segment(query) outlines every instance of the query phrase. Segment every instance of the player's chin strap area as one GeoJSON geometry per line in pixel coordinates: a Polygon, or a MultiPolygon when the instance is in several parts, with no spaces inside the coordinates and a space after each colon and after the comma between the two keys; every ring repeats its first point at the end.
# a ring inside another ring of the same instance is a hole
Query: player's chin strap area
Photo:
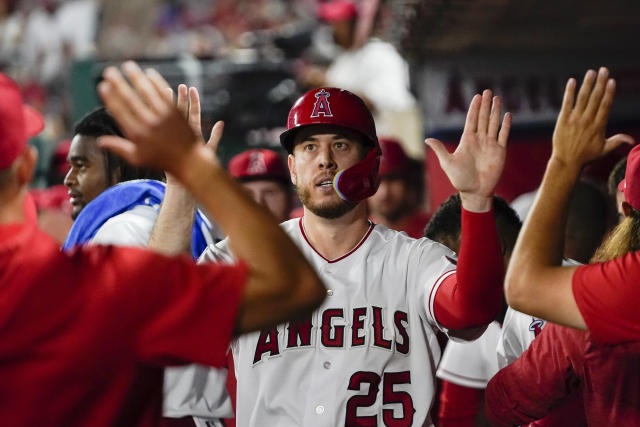
{"type": "Polygon", "coordinates": [[[377,191],[380,181],[378,171],[380,162],[381,152],[380,148],[377,147],[370,150],[364,159],[350,168],[344,169],[338,172],[333,180],[333,187],[337,193],[343,200],[353,202],[358,202],[372,196],[377,191]]]}

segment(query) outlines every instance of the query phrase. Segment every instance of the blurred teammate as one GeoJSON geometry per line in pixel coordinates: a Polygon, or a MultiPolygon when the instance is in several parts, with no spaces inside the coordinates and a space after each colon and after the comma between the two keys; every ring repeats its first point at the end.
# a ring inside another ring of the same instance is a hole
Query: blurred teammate
{"type": "Polygon", "coordinates": [[[33,175],[37,154],[26,143],[26,138],[38,132],[43,120],[23,106],[17,85],[0,73],[0,212],[0,273],[3,307],[0,323],[0,378],[0,411],[5,425],[30,426],[42,423],[53,426],[155,425],[160,413],[162,390],[162,365],[196,362],[219,366],[225,363],[228,344],[232,335],[259,329],[302,314],[320,304],[326,289],[297,249],[269,216],[263,214],[217,163],[216,157],[201,147],[184,119],[171,104],[158,101],[158,86],[167,85],[157,73],[150,72],[148,78],[132,63],[125,66],[138,92],[134,93],[116,69],[108,68],[98,90],[135,143],[115,138],[104,142],[134,163],[163,168],[175,174],[224,226],[242,260],[236,265],[195,266],[190,259],[165,257],[133,248],[87,247],[66,255],[50,237],[36,230],[34,212],[28,208],[27,187],[33,175]],[[246,240],[259,231],[269,237],[263,243],[246,240]],[[154,101],[152,110],[142,99],[154,101]],[[212,184],[217,190],[214,196],[209,190],[212,184]]]}
{"type": "MultiPolygon", "coordinates": [[[[411,237],[416,238],[422,237],[429,218],[428,214],[419,209],[420,199],[418,192],[423,187],[411,181],[417,177],[411,172],[416,162],[407,157],[401,145],[395,140],[387,138],[380,138],[379,142],[382,150],[382,155],[379,168],[380,184],[376,193],[367,200],[371,218],[374,222],[395,230],[404,231],[411,237]]],[[[421,174],[416,174],[421,178],[421,174]]]]}
{"type": "Polygon", "coordinates": [[[103,191],[117,183],[137,179],[152,179],[163,180],[162,172],[148,168],[132,166],[119,156],[100,147],[97,142],[98,137],[113,135],[123,137],[123,134],[115,120],[105,108],[100,108],[88,114],[76,125],[68,156],[70,167],[64,179],[64,184],[69,188],[68,192],[72,206],[72,218],[75,219],[83,208],[103,191]]]}
{"type": "MultiPolygon", "coordinates": [[[[484,398],[484,390],[488,382],[497,371],[496,348],[506,307],[505,302],[502,309],[480,338],[468,343],[449,341],[445,349],[436,375],[442,380],[442,391],[440,392],[438,425],[442,427],[453,426],[475,426],[478,419],[484,419],[481,409],[484,398]]],[[[457,253],[460,248],[460,197],[456,194],[449,197],[436,211],[424,232],[424,236],[445,245],[457,253]]],[[[516,213],[502,198],[494,196],[494,214],[505,266],[507,265],[519,231],[521,223],[516,213]]]]}
{"type": "MultiPolygon", "coordinates": [[[[146,247],[149,242],[165,192],[165,184],[157,180],[145,179],[129,179],[106,188],[85,207],[79,212],[63,245],[63,249],[69,250],[78,245],[87,243],[124,246],[146,247]]],[[[193,227],[188,231],[192,237],[188,245],[179,253],[186,253],[197,259],[207,245],[219,241],[224,237],[217,224],[211,222],[200,210],[196,210],[194,205],[193,211],[194,221],[193,227]]],[[[186,85],[179,85],[176,105],[178,109],[188,121],[200,142],[204,144],[200,123],[200,103],[197,91],[193,87],[189,92],[186,85]]],[[[114,120],[105,109],[100,109],[85,118],[77,127],[84,134],[100,134],[108,131],[112,135],[123,135],[114,120]]],[[[117,163],[116,171],[123,170],[129,175],[164,175],[160,172],[144,168],[136,168],[112,153],[113,160],[109,163],[117,163]]],[[[85,170],[81,180],[82,169],[78,168],[75,182],[84,183],[95,181],[91,176],[100,175],[101,168],[94,164],[93,170],[85,170]]],[[[97,141],[83,135],[77,138],[80,147],[93,147],[97,141]]],[[[221,129],[219,124],[213,129],[210,141],[218,138],[221,129]]],[[[175,179],[169,176],[166,185],[174,185],[175,179]]],[[[107,170],[115,168],[107,166],[107,170]]]]}
{"type": "MultiPolygon", "coordinates": [[[[369,221],[365,201],[377,189],[379,148],[371,114],[360,99],[349,92],[333,87],[309,91],[293,105],[281,141],[289,153],[290,176],[304,205],[304,216],[282,225],[329,284],[327,303],[312,315],[238,340],[233,346],[238,387],[236,412],[238,425],[348,425],[377,424],[432,425],[427,413],[434,396],[434,376],[439,354],[434,327],[461,338],[477,336],[498,312],[501,304],[501,256],[492,213],[492,194],[504,164],[511,115],[506,115],[500,133],[500,100],[489,92],[474,97],[456,157],[451,155],[438,140],[428,141],[439,156],[442,165],[462,195],[462,240],[457,273],[453,261],[454,253],[427,239],[417,240],[369,221]]],[[[224,241],[204,252],[202,260],[229,259],[233,243],[224,241]]],[[[190,390],[182,392],[187,400],[190,390]]]]}
{"type": "MultiPolygon", "coordinates": [[[[629,242],[621,241],[615,254],[619,257],[606,263],[577,267],[560,267],[563,229],[567,200],[584,164],[610,151],[621,143],[634,141],[627,135],[618,135],[605,139],[604,134],[616,82],[610,79],[607,68],[601,68],[599,72],[588,71],[575,100],[575,79],[569,79],[554,134],[552,155],[543,179],[540,195],[518,241],[509,269],[506,285],[506,293],[509,304],[520,311],[563,325],[589,330],[595,340],[606,344],[640,340],[640,314],[636,303],[639,297],[637,283],[640,272],[640,253],[629,251],[629,242]]],[[[629,216],[619,227],[632,227],[640,204],[636,195],[637,176],[632,161],[628,160],[624,187],[625,198],[630,207],[629,216]]],[[[627,235],[635,240],[637,233],[632,232],[627,235]]],[[[615,239],[616,232],[609,239],[615,239]]]]}
{"type": "MultiPolygon", "coordinates": [[[[612,346],[596,343],[588,332],[549,323],[519,358],[501,370],[491,381],[487,390],[486,412],[493,425],[500,426],[519,425],[543,418],[534,424],[547,426],[582,425],[637,425],[640,421],[640,393],[637,388],[640,383],[640,344],[636,341],[612,346]]],[[[640,250],[640,238],[637,227],[628,226],[617,228],[598,250],[591,262],[606,262],[618,256],[623,252],[640,250]]],[[[636,148],[628,155],[632,162],[640,163],[640,151],[636,148]]],[[[636,163],[634,175],[640,172],[640,167],[636,163]]]]}
{"type": "Polygon", "coordinates": [[[278,222],[283,222],[289,219],[292,202],[292,194],[289,174],[286,166],[279,154],[274,151],[266,149],[251,149],[234,156],[230,161],[228,167],[229,173],[240,182],[242,186],[246,189],[256,202],[266,207],[274,216],[278,222]]]}

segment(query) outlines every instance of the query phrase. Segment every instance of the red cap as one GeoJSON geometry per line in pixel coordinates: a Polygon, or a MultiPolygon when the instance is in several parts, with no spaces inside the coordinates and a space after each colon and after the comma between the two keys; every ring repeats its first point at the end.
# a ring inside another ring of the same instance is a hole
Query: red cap
{"type": "Polygon", "coordinates": [[[328,22],[349,20],[358,16],[358,12],[355,5],[352,1],[344,0],[335,0],[322,3],[319,7],[317,13],[320,18],[328,22]]]}
{"type": "Polygon", "coordinates": [[[288,170],[279,154],[274,151],[266,149],[250,149],[235,156],[230,160],[228,169],[230,174],[235,178],[241,180],[270,179],[279,180],[288,183],[290,179],[289,171],[288,170]]]}
{"type": "Polygon", "coordinates": [[[403,177],[407,176],[409,165],[409,160],[401,144],[396,139],[384,137],[378,139],[382,150],[382,156],[380,164],[379,174],[382,177],[388,176],[403,177]]]}
{"type": "Polygon", "coordinates": [[[640,145],[636,145],[628,154],[626,167],[625,178],[618,184],[618,190],[624,193],[625,199],[635,210],[640,210],[640,145]]]}
{"type": "Polygon", "coordinates": [[[27,139],[36,135],[44,128],[44,121],[41,115],[33,109],[27,106],[23,105],[22,97],[19,89],[16,83],[4,74],[0,72],[0,170],[3,170],[10,166],[17,157],[26,149],[27,139]]]}

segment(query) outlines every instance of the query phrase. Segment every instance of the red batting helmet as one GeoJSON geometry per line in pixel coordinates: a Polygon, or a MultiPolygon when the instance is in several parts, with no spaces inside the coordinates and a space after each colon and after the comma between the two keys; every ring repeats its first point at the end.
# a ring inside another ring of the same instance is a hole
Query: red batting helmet
{"type": "Polygon", "coordinates": [[[376,193],[379,183],[378,169],[381,155],[373,118],[369,110],[361,99],[349,91],[336,88],[319,88],[307,92],[296,101],[289,113],[287,123],[287,130],[280,135],[281,143],[289,153],[293,153],[293,142],[295,134],[302,127],[321,124],[342,127],[355,131],[362,136],[365,142],[370,144],[373,148],[362,161],[350,168],[338,172],[334,179],[334,188],[341,198],[350,201],[360,201],[376,193]]]}

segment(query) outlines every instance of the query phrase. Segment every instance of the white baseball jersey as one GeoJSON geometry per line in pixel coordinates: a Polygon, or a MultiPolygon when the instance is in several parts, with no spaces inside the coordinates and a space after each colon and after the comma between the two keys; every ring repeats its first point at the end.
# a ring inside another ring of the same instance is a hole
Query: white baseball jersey
{"type": "MultiPolygon", "coordinates": [[[[373,223],[364,237],[353,250],[338,259],[328,260],[322,257],[306,239],[302,219],[293,219],[281,225],[320,274],[328,288],[328,296],[322,306],[308,318],[271,329],[242,336],[233,345],[238,388],[236,418],[238,426],[312,426],[365,425],[414,426],[432,425],[428,415],[435,391],[435,372],[440,356],[435,330],[438,326],[433,313],[434,299],[439,286],[454,270],[455,254],[445,247],[428,239],[413,239],[404,234],[373,223]]],[[[201,260],[229,260],[229,255],[225,240],[216,246],[206,250],[201,260]]]]}
{"type": "Polygon", "coordinates": [[[437,371],[437,377],[455,384],[471,388],[484,389],[489,381],[498,371],[498,365],[496,357],[496,349],[500,336],[501,328],[499,322],[495,321],[490,324],[485,332],[477,340],[470,342],[458,342],[451,340],[447,344],[437,371]]]}
{"type": "Polygon", "coordinates": [[[98,230],[89,243],[96,244],[123,246],[144,247],[148,246],[149,241],[153,227],[158,216],[159,206],[139,205],[128,211],[123,212],[108,219],[98,230]]]}
{"type": "Polygon", "coordinates": [[[509,307],[506,313],[502,328],[497,345],[497,362],[500,369],[510,364],[518,358],[529,346],[534,339],[542,330],[546,322],[542,320],[515,310],[509,307]]]}
{"type": "MultiPolygon", "coordinates": [[[[508,307],[503,323],[497,346],[497,359],[499,370],[515,361],[528,348],[531,343],[544,328],[546,321],[527,314],[525,314],[508,307]]],[[[577,266],[582,264],[574,260],[564,258],[562,264],[564,266],[577,266]]]]}

